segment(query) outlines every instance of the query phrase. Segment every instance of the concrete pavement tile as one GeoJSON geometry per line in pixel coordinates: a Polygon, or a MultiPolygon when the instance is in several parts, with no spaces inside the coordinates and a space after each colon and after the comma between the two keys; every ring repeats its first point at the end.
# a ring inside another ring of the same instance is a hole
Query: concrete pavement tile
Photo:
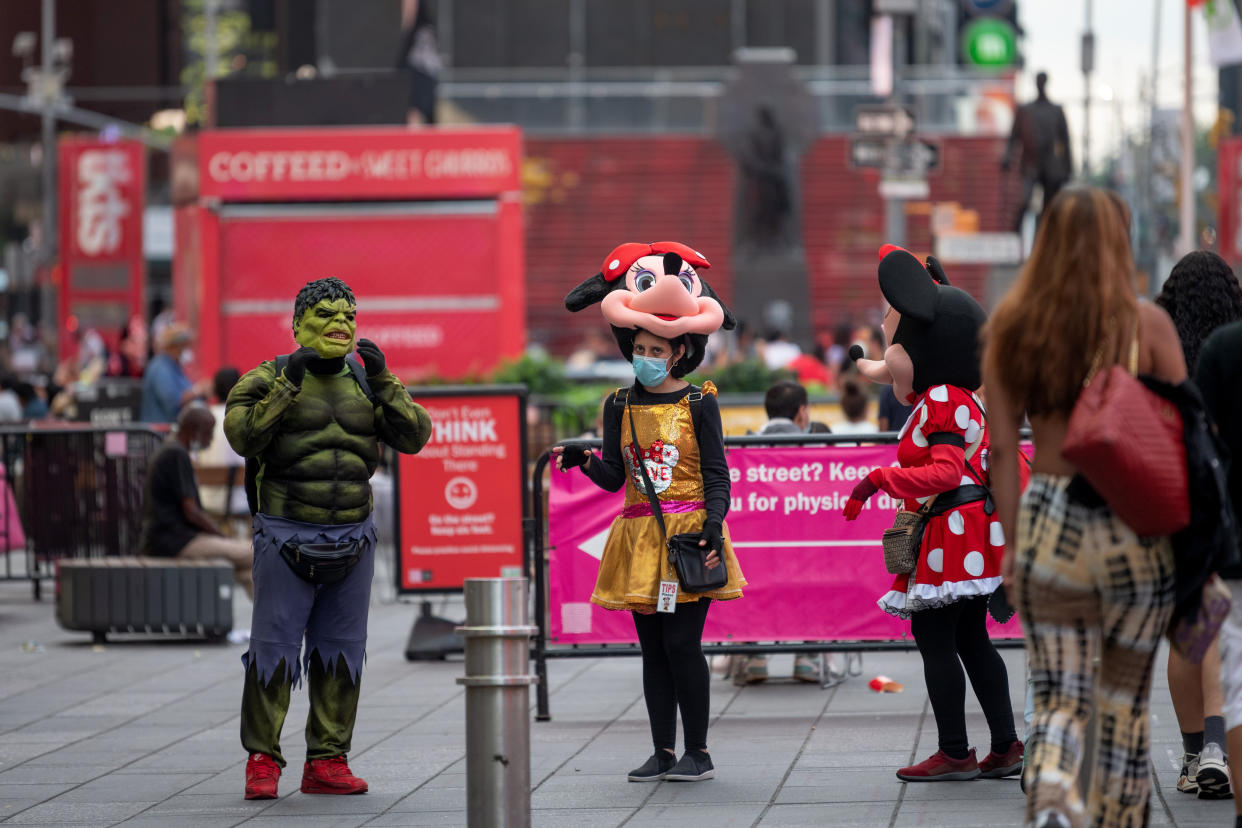
{"type": "Polygon", "coordinates": [[[888,775],[909,764],[911,750],[902,751],[868,752],[864,754],[840,750],[816,751],[808,751],[799,756],[794,767],[794,772],[806,772],[831,769],[850,770],[865,768],[878,775],[888,775]]]}
{"type": "Polygon", "coordinates": [[[105,774],[112,770],[114,766],[94,764],[47,766],[24,764],[0,772],[0,784],[43,783],[81,783],[105,774]]]}
{"type": "Polygon", "coordinates": [[[767,803],[703,804],[689,805],[659,804],[649,801],[626,825],[662,828],[671,825],[702,825],[717,828],[739,828],[751,826],[767,806],[767,803]]]}
{"type": "Polygon", "coordinates": [[[12,784],[0,784],[0,800],[34,798],[38,801],[50,800],[62,793],[75,787],[75,783],[14,783],[12,784]]]}
{"type": "Polygon", "coordinates": [[[0,799],[0,821],[3,821],[26,810],[44,802],[44,798],[36,796],[29,796],[20,798],[10,798],[0,799]]]}
{"type": "Polygon", "coordinates": [[[589,778],[583,780],[582,784],[567,790],[540,790],[533,793],[531,799],[533,808],[541,809],[633,807],[638,804],[647,793],[647,786],[628,782],[623,779],[618,783],[611,780],[601,784],[591,784],[589,778]]]}
{"type": "Polygon", "coordinates": [[[823,826],[828,825],[845,828],[870,828],[887,825],[892,815],[894,802],[874,803],[856,803],[814,804],[775,804],[768,809],[758,824],[764,828],[792,828],[796,826],[823,826]]]}
{"type": "Polygon", "coordinates": [[[898,795],[895,785],[885,781],[873,781],[864,783],[795,787],[786,785],[776,794],[775,804],[849,803],[866,802],[884,802],[895,803],[898,795]]]}
{"type": "Polygon", "coordinates": [[[169,823],[174,825],[176,819],[184,815],[210,815],[225,816],[236,815],[239,820],[259,813],[274,805],[270,800],[248,801],[243,798],[243,787],[239,786],[235,793],[227,794],[192,794],[182,793],[164,800],[153,807],[149,813],[153,815],[163,815],[169,818],[169,823]]]}
{"type": "Polygon", "coordinates": [[[83,824],[95,826],[109,824],[120,821],[145,810],[153,804],[149,802],[91,803],[68,803],[46,802],[34,806],[10,818],[5,824],[83,824]]]}
{"type": "Polygon", "coordinates": [[[281,816],[300,820],[303,815],[325,815],[378,814],[393,806],[406,793],[371,793],[356,795],[311,795],[303,794],[295,789],[291,789],[291,795],[281,798],[263,813],[268,816],[281,816]]]}
{"type": "Polygon", "coordinates": [[[144,775],[124,774],[109,774],[73,789],[57,797],[56,802],[103,802],[162,801],[192,787],[208,777],[204,774],[181,774],[160,772],[144,775]]]}
{"type": "MultiPolygon", "coordinates": [[[[964,804],[978,801],[989,802],[1002,801],[1006,799],[1024,800],[1017,777],[1008,779],[994,780],[972,780],[964,782],[915,782],[905,783],[904,802],[912,802],[922,800],[934,801],[938,800],[951,801],[964,804]]],[[[894,778],[894,782],[902,783],[894,778]]]]}
{"type": "Polygon", "coordinates": [[[583,828],[587,826],[594,828],[613,828],[622,824],[633,812],[633,808],[621,808],[619,809],[577,809],[564,811],[554,810],[546,810],[532,811],[532,825],[536,828],[583,828]]]}
{"type": "MultiPolygon", "coordinates": [[[[175,821],[175,828],[231,828],[238,823],[238,818],[234,816],[178,815],[175,821]]],[[[127,828],[170,828],[170,818],[166,815],[141,813],[118,824],[127,828]]]]}
{"type": "Polygon", "coordinates": [[[759,782],[753,781],[742,774],[734,778],[718,778],[699,782],[662,782],[649,800],[649,804],[687,805],[697,803],[708,805],[715,803],[767,803],[771,801],[780,782],[779,778],[771,781],[759,782]]]}
{"type": "MultiPolygon", "coordinates": [[[[465,810],[455,811],[390,812],[379,816],[367,823],[368,828],[428,828],[463,828],[467,823],[467,816],[465,810]]],[[[540,825],[537,815],[532,814],[533,825],[540,825]]]]}
{"type": "MultiPolygon", "coordinates": [[[[339,815],[299,815],[296,820],[296,828],[356,828],[362,825],[373,817],[369,814],[360,814],[354,815],[343,814],[339,815]]],[[[287,826],[290,824],[290,816],[269,816],[265,813],[244,823],[247,828],[287,826]]]]}
{"type": "Polygon", "coordinates": [[[449,811],[460,810],[464,812],[467,804],[466,787],[455,788],[449,787],[435,787],[428,785],[412,792],[402,798],[391,807],[389,811],[396,812],[425,811],[449,811]]]}

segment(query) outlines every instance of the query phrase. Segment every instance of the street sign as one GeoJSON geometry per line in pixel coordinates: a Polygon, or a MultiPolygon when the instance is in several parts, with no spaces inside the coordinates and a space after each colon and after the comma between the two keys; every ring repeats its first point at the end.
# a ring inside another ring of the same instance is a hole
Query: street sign
{"type": "Polygon", "coordinates": [[[930,190],[927,179],[903,178],[886,178],[879,183],[879,195],[883,198],[913,200],[929,198],[930,190]]]}
{"type": "Polygon", "coordinates": [[[1019,264],[1022,260],[1022,248],[1019,234],[1010,232],[990,232],[986,233],[954,234],[937,234],[935,241],[936,256],[943,264],[1019,264]]]}
{"type": "Polygon", "coordinates": [[[885,137],[864,135],[851,138],[850,153],[850,165],[856,168],[884,168],[889,152],[889,142],[885,137]]]}
{"type": "Polygon", "coordinates": [[[974,14],[997,15],[1007,13],[1013,4],[1013,0],[962,0],[962,4],[967,11],[974,14]]]}
{"type": "Polygon", "coordinates": [[[876,106],[861,106],[856,111],[856,126],[858,132],[873,135],[882,135],[898,137],[904,137],[914,131],[915,120],[911,111],[905,107],[889,105],[880,105],[876,106]]]}
{"type": "Polygon", "coordinates": [[[917,14],[919,9],[919,0],[874,0],[874,6],[873,10],[874,14],[879,15],[917,14]]]}
{"type": "Polygon", "coordinates": [[[904,141],[895,143],[891,148],[889,169],[904,175],[926,175],[926,173],[939,167],[940,157],[939,145],[928,140],[910,138],[904,141]]]}
{"type": "Polygon", "coordinates": [[[963,55],[966,61],[975,67],[997,69],[1011,66],[1017,58],[1017,35],[1013,26],[1004,19],[989,17],[974,19],[965,28],[962,35],[961,46],[963,55]]]}

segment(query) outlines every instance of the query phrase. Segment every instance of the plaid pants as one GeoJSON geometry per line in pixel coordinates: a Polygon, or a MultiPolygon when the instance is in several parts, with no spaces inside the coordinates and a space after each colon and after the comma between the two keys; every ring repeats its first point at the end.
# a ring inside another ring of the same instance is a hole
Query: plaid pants
{"type": "Polygon", "coordinates": [[[1073,826],[1140,826],[1149,823],[1149,698],[1154,655],[1169,622],[1173,601],[1173,554],[1166,538],[1139,538],[1088,490],[1080,496],[1068,477],[1033,475],[1021,503],[1015,557],[1015,602],[1025,628],[1036,710],[1027,744],[1024,777],[1028,793],[1028,822],[1048,810],[1061,812],[1073,826]],[[1094,708],[1098,724],[1098,739],[1091,788],[1085,808],[1077,784],[1087,725],[1094,708]]]}

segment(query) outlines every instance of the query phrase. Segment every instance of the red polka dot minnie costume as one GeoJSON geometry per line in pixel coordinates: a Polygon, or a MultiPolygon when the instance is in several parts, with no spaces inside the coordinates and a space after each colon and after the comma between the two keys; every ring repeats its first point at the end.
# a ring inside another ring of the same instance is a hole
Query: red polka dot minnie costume
{"type": "Polygon", "coordinates": [[[879,285],[890,306],[882,324],[888,345],[883,360],[860,359],[861,348],[851,350],[863,375],[876,382],[893,385],[895,396],[915,408],[900,432],[897,467],[875,469],[856,486],[843,512],[848,521],[856,518],[867,500],[879,490],[905,500],[904,509],[916,511],[933,496],[932,516],[927,519],[915,572],[895,577],[891,590],[877,601],[883,610],[908,620],[924,660],[928,689],[939,730],[940,750],[926,761],[896,773],[906,781],[970,779],[979,776],[1004,776],[1021,770],[1022,744],[1016,740],[1005,666],[985,630],[988,599],[1000,586],[1004,536],[987,487],[989,443],[984,407],[976,392],[981,384],[979,334],[986,316],[972,296],[950,285],[938,261],[929,257],[926,268],[908,251],[889,245],[880,250],[879,285]],[[987,718],[992,737],[992,752],[980,763],[967,743],[964,713],[964,684],[958,658],[966,668],[987,718]]]}

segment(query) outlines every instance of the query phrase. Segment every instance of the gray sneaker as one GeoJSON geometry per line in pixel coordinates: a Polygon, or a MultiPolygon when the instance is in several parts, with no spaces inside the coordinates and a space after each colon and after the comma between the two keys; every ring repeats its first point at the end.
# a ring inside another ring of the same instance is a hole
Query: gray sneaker
{"type": "Polygon", "coordinates": [[[1195,780],[1199,799],[1223,799],[1232,797],[1230,776],[1226,754],[1218,743],[1206,743],[1199,756],[1195,780]]]}
{"type": "Polygon", "coordinates": [[[1199,762],[1199,754],[1183,753],[1182,764],[1176,787],[1179,792],[1194,794],[1198,793],[1198,786],[1196,780],[1199,762]]]}
{"type": "Polygon", "coordinates": [[[695,781],[708,780],[714,778],[714,767],[709,755],[705,751],[687,750],[673,768],[664,775],[665,781],[695,781]]]}

